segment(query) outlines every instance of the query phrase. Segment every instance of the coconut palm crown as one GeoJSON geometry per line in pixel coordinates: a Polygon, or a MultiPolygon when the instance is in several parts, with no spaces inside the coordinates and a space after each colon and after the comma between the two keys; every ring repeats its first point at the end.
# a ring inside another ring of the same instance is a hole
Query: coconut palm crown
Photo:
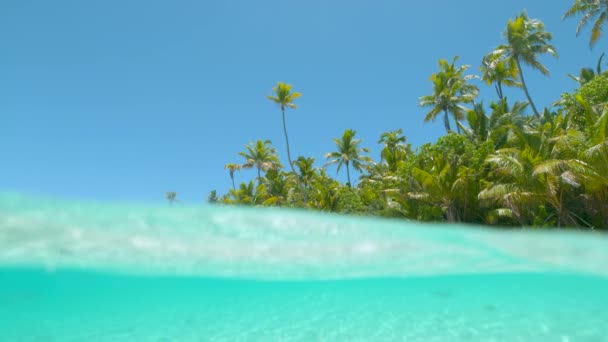
{"type": "Polygon", "coordinates": [[[608,0],[575,0],[575,1],[571,8],[563,15],[562,19],[564,19],[578,15],[583,15],[579,22],[576,31],[576,35],[578,36],[582,28],[593,21],[591,32],[590,43],[589,41],[590,49],[594,47],[601,36],[602,32],[602,27],[608,18],[608,0]]]}
{"type": "Polygon", "coordinates": [[[257,169],[258,177],[258,184],[261,184],[261,171],[265,172],[270,169],[280,168],[281,166],[280,162],[276,154],[276,150],[272,145],[270,140],[258,140],[254,143],[251,143],[245,146],[247,151],[238,154],[247,160],[242,164],[242,168],[251,168],[255,167],[257,169]]]}
{"type": "Polygon", "coordinates": [[[552,38],[552,34],[544,30],[544,23],[539,20],[529,18],[526,12],[522,12],[521,14],[514,18],[509,19],[506,29],[503,34],[507,42],[499,46],[491,53],[489,58],[498,62],[514,63],[516,65],[521,83],[527,99],[537,118],[541,117],[529,93],[523,74],[522,64],[525,64],[539,71],[544,75],[548,75],[549,71],[538,59],[541,54],[547,53],[557,58],[557,52],[553,45],[549,44],[552,38]]]}
{"type": "Polygon", "coordinates": [[[341,139],[333,138],[337,148],[337,151],[327,153],[325,156],[328,160],[326,167],[333,164],[337,164],[337,172],[341,170],[342,165],[346,165],[348,186],[352,187],[349,168],[351,164],[355,170],[361,172],[366,164],[371,162],[371,158],[361,155],[361,153],[366,153],[370,151],[366,148],[359,147],[362,141],[359,139],[353,139],[357,132],[351,129],[346,129],[341,139]]]}
{"type": "Polygon", "coordinates": [[[467,82],[476,76],[463,74],[470,66],[466,65],[456,67],[455,64],[459,56],[455,56],[450,64],[444,59],[439,60],[440,71],[430,76],[433,86],[433,94],[420,97],[419,102],[419,106],[432,108],[426,115],[424,121],[434,121],[439,114],[443,112],[444,116],[444,123],[447,133],[451,132],[451,128],[449,120],[449,113],[451,113],[455,121],[463,119],[466,109],[461,104],[472,103],[478,94],[478,87],[467,82]]]}

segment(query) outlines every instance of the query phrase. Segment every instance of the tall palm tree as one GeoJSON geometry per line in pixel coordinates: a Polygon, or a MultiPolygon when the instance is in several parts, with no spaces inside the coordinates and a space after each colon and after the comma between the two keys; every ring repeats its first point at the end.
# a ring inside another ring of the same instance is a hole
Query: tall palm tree
{"type": "Polygon", "coordinates": [[[509,19],[506,29],[503,35],[508,42],[497,47],[494,51],[490,53],[492,60],[509,63],[514,61],[517,68],[523,89],[536,117],[539,119],[540,115],[530,96],[524,77],[522,66],[523,63],[539,71],[544,75],[549,75],[548,69],[537,60],[540,54],[548,53],[557,58],[556,50],[549,42],[552,38],[551,33],[545,31],[543,22],[536,19],[530,19],[525,11],[523,12],[514,19],[509,19]]]}
{"type": "Polygon", "coordinates": [[[348,187],[352,187],[349,168],[352,163],[354,169],[361,172],[366,163],[371,163],[371,158],[361,155],[361,153],[366,153],[370,151],[366,148],[362,148],[358,146],[362,143],[360,139],[354,139],[355,133],[357,132],[351,129],[346,129],[341,139],[333,138],[334,141],[337,147],[337,151],[327,153],[325,156],[328,160],[326,167],[333,164],[337,164],[337,172],[341,170],[342,165],[346,165],[348,183],[348,187]]]}
{"type": "Polygon", "coordinates": [[[482,64],[480,68],[482,72],[481,79],[489,85],[494,84],[497,95],[501,101],[504,97],[502,85],[513,87],[521,87],[521,83],[517,82],[518,76],[518,70],[516,64],[509,61],[501,60],[498,56],[493,53],[488,53],[482,60],[482,64]]]}
{"type": "Polygon", "coordinates": [[[298,107],[292,102],[303,94],[296,92],[291,92],[292,86],[286,83],[278,82],[277,86],[273,87],[274,94],[266,97],[279,105],[281,109],[282,115],[283,128],[286,142],[287,152],[288,159],[289,165],[293,173],[296,174],[296,172],[292,164],[289,142],[286,125],[285,116],[285,109],[290,108],[294,109],[298,107]]]}
{"type": "Polygon", "coordinates": [[[237,190],[236,189],[234,179],[234,173],[242,168],[242,165],[240,164],[228,163],[230,164],[226,164],[224,168],[228,170],[229,170],[229,174],[232,182],[233,189],[237,190]]]}
{"type": "Polygon", "coordinates": [[[256,142],[245,146],[247,151],[243,152],[240,152],[239,155],[245,158],[246,162],[241,166],[244,168],[251,168],[255,167],[257,169],[258,177],[258,184],[261,184],[261,171],[265,172],[270,169],[280,168],[281,165],[276,153],[276,149],[271,144],[270,140],[263,141],[258,139],[256,142]]]}
{"type": "Polygon", "coordinates": [[[478,88],[466,82],[475,77],[474,75],[464,75],[464,72],[471,66],[465,65],[458,67],[454,66],[459,56],[455,56],[450,64],[444,59],[439,60],[439,65],[440,71],[432,75],[430,79],[433,83],[433,94],[420,97],[420,106],[425,107],[431,107],[424,120],[426,122],[435,120],[438,115],[442,112],[444,113],[444,123],[447,133],[451,132],[449,117],[450,112],[456,121],[463,118],[464,109],[461,104],[471,103],[478,94],[478,88]]]}
{"type": "Polygon", "coordinates": [[[562,20],[579,14],[583,15],[576,29],[576,35],[578,36],[582,27],[588,24],[589,22],[594,20],[593,26],[591,31],[590,44],[590,48],[594,47],[601,35],[603,25],[608,19],[608,0],[575,0],[575,1],[571,8],[563,15],[562,20]]]}

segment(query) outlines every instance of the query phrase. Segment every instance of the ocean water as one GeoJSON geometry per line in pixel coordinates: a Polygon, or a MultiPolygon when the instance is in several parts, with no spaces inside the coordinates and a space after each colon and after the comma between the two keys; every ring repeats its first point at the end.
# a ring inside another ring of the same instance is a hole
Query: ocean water
{"type": "Polygon", "coordinates": [[[0,341],[564,341],[608,341],[608,237],[601,234],[566,231],[516,230],[507,231],[463,226],[427,225],[411,222],[358,218],[290,210],[219,207],[152,206],[131,204],[73,202],[8,194],[0,195],[0,341]]]}

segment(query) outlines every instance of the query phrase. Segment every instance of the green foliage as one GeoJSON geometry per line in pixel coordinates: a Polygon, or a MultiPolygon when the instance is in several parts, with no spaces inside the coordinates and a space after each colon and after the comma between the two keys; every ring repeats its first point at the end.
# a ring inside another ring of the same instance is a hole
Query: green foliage
{"type": "Polygon", "coordinates": [[[567,113],[572,116],[572,119],[579,128],[586,127],[586,113],[593,108],[597,109],[608,102],[608,73],[603,73],[605,74],[597,75],[585,83],[572,94],[568,93],[564,93],[558,106],[567,113]]]}
{"type": "Polygon", "coordinates": [[[555,47],[548,43],[552,40],[552,35],[544,30],[544,23],[539,20],[529,18],[525,11],[516,17],[509,20],[503,35],[507,43],[499,46],[485,57],[495,64],[505,63],[507,71],[515,66],[518,71],[522,87],[529,102],[536,116],[541,117],[531,98],[525,82],[522,66],[523,63],[534,69],[539,71],[544,75],[548,75],[549,71],[538,59],[541,54],[549,54],[557,58],[557,53],[555,47]]]}
{"type": "MultiPolygon", "coordinates": [[[[336,150],[325,155],[327,162],[324,168],[314,168],[315,158],[302,156],[292,162],[285,128],[290,170],[284,170],[270,141],[259,140],[246,146],[246,151],[238,153],[246,161],[242,164],[226,164],[234,188],[220,198],[214,190],[209,196],[208,201],[232,205],[271,206],[294,207],[357,215],[369,215],[429,221],[481,223],[507,226],[608,228],[608,75],[600,71],[601,57],[596,72],[584,67],[576,78],[580,86],[573,94],[564,93],[555,113],[545,108],[541,113],[536,110],[527,90],[521,66],[525,64],[545,74],[549,72],[537,59],[543,54],[556,55],[555,48],[549,44],[552,35],[545,31],[543,23],[529,18],[525,12],[509,20],[504,35],[506,41],[482,59],[482,80],[496,87],[498,98],[485,107],[483,103],[473,103],[479,91],[469,82],[474,76],[464,75],[469,66],[455,66],[456,59],[439,61],[439,71],[431,76],[434,94],[420,97],[420,105],[430,108],[424,121],[434,120],[439,114],[443,116],[448,134],[431,143],[412,149],[401,129],[384,132],[379,137],[379,162],[372,160],[353,129],[347,129],[340,138],[334,138],[336,150]],[[502,92],[502,86],[522,87],[529,102],[509,102],[502,92]],[[234,173],[242,168],[256,168],[257,182],[253,180],[234,186],[234,173]],[[325,168],[336,164],[338,173],[345,166],[348,181],[344,184],[329,176],[325,168]],[[451,132],[448,114],[456,120],[458,134],[451,132]],[[358,182],[351,180],[350,167],[360,172],[358,182]],[[525,115],[529,105],[535,116],[525,115]]],[[[270,99],[280,105],[285,129],[284,112],[286,108],[295,108],[293,101],[301,95],[291,91],[291,85],[279,83],[270,99]]],[[[598,0],[577,0],[574,6],[606,4],[598,0]]],[[[573,14],[589,9],[576,7],[573,14]]]]}
{"type": "Polygon", "coordinates": [[[336,194],[338,199],[336,211],[340,213],[351,214],[363,213],[365,208],[362,200],[358,192],[354,189],[350,187],[339,187],[336,194]]]}
{"type": "Polygon", "coordinates": [[[476,76],[472,75],[464,75],[465,71],[471,66],[465,65],[458,67],[454,66],[459,56],[455,56],[450,64],[444,59],[439,60],[439,65],[440,71],[431,75],[430,79],[433,84],[433,94],[420,97],[419,102],[420,106],[425,107],[430,107],[431,109],[425,116],[425,122],[434,121],[439,114],[443,113],[444,117],[444,124],[448,134],[451,130],[448,114],[452,114],[456,122],[464,118],[463,113],[467,110],[461,105],[471,103],[478,95],[478,87],[467,82],[476,76]]]}
{"type": "Polygon", "coordinates": [[[395,172],[401,162],[405,161],[412,153],[411,148],[411,144],[406,144],[407,139],[403,134],[403,129],[398,129],[398,130],[386,132],[381,134],[380,139],[377,143],[385,145],[381,152],[381,161],[387,164],[389,172],[395,172]]]}
{"type": "Polygon", "coordinates": [[[261,171],[265,172],[272,169],[280,168],[281,166],[280,162],[276,153],[276,149],[272,146],[272,142],[268,140],[263,141],[258,139],[256,142],[245,146],[247,151],[238,153],[246,160],[241,166],[243,168],[256,168],[258,173],[258,183],[261,183],[261,171]]]}
{"type": "Polygon", "coordinates": [[[352,188],[352,184],[350,176],[350,165],[356,170],[361,172],[366,163],[371,163],[371,158],[362,155],[362,153],[366,153],[370,151],[366,148],[360,147],[361,141],[360,139],[353,139],[357,132],[351,129],[346,129],[341,139],[335,138],[333,139],[336,145],[337,149],[336,151],[327,153],[324,158],[328,159],[326,166],[337,164],[337,172],[339,172],[342,166],[345,165],[347,172],[348,186],[352,188]]]}
{"type": "Polygon", "coordinates": [[[518,70],[516,64],[512,59],[505,59],[499,54],[492,52],[482,58],[482,64],[480,68],[482,72],[482,80],[486,82],[486,84],[490,85],[494,84],[499,100],[504,98],[502,86],[516,87],[520,87],[523,85],[518,80],[518,70]]]}

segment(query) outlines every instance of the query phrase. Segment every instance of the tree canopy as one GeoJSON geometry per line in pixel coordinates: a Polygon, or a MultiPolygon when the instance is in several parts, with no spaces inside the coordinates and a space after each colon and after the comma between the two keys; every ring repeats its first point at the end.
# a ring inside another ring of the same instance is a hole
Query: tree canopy
{"type": "MultiPolygon", "coordinates": [[[[289,84],[278,83],[269,99],[279,104],[282,112],[290,169],[284,169],[271,142],[260,140],[250,143],[240,155],[244,160],[243,164],[231,163],[226,165],[233,187],[225,195],[210,194],[209,201],[213,203],[304,208],[350,214],[405,218],[423,221],[463,222],[509,226],[554,227],[574,227],[592,229],[608,229],[608,75],[601,70],[601,56],[596,69],[582,68],[578,76],[573,76],[580,88],[565,93],[551,107],[538,109],[532,101],[524,79],[523,64],[548,76],[548,71],[538,58],[544,54],[558,56],[550,42],[552,37],[544,28],[544,23],[523,13],[508,20],[504,35],[506,42],[481,58],[481,80],[496,91],[497,98],[484,103],[475,101],[480,91],[471,81],[478,76],[466,74],[469,65],[456,65],[458,58],[438,60],[439,70],[430,77],[433,87],[432,94],[420,97],[419,104],[429,110],[422,119],[430,122],[442,115],[447,134],[436,141],[412,148],[403,129],[388,130],[379,135],[377,162],[373,159],[354,129],[346,129],[340,138],[333,138],[335,150],[323,155],[327,161],[323,167],[315,166],[316,158],[300,155],[295,161],[291,160],[284,117],[286,108],[295,108],[293,101],[300,96],[289,84]],[[256,168],[257,183],[252,180],[235,185],[233,173],[243,168],[256,168]],[[528,101],[520,102],[509,101],[503,92],[503,86],[522,87],[528,101]],[[328,174],[327,167],[336,165],[336,174],[346,168],[346,183],[341,182],[328,174]],[[452,131],[450,117],[455,121],[457,132],[452,131]]],[[[607,15],[606,0],[577,0],[564,17],[583,14],[578,30],[588,22],[595,19],[593,30],[601,27],[607,15]]],[[[592,34],[592,43],[597,40],[601,31],[592,34]]]]}

